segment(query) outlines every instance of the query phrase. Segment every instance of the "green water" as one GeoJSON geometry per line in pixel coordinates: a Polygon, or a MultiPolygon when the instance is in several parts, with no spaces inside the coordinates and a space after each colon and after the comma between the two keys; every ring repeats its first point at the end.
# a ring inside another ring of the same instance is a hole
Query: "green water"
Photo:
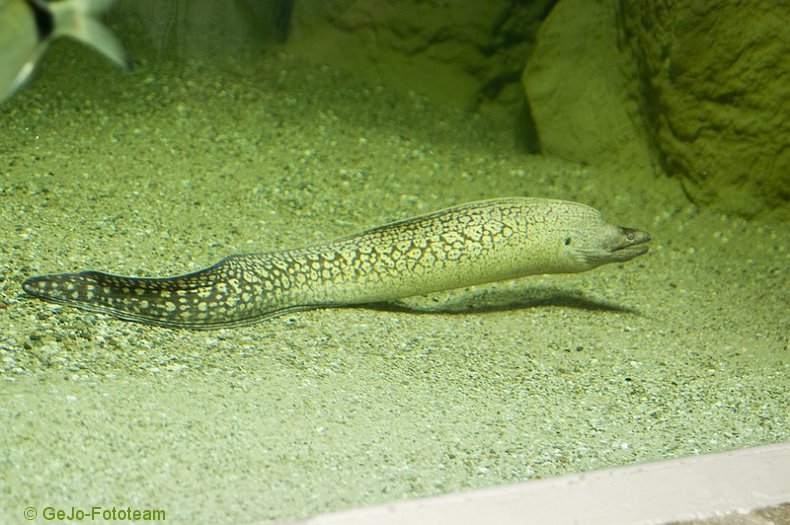
{"type": "Polygon", "coordinates": [[[334,509],[790,439],[790,395],[787,303],[790,235],[786,224],[744,221],[689,206],[673,180],[634,171],[630,164],[601,171],[517,152],[483,119],[275,51],[216,64],[138,56],[136,70],[127,76],[77,44],[59,43],[49,51],[34,82],[0,108],[0,427],[0,522],[21,522],[25,507],[113,506],[166,509],[168,522],[237,522],[301,516],[334,509]],[[626,264],[577,275],[529,278],[416,300],[411,310],[344,309],[302,312],[247,328],[201,333],[153,328],[24,298],[19,283],[29,275],[91,268],[131,275],[172,275],[205,266],[230,253],[264,251],[327,239],[385,222],[475,199],[510,195],[566,198],[594,204],[612,222],[652,232],[651,253],[626,264]]]}

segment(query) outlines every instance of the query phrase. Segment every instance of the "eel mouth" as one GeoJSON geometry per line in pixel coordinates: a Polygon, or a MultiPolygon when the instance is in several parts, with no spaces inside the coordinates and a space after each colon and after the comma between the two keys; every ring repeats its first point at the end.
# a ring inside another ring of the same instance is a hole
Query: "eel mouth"
{"type": "Polygon", "coordinates": [[[623,227],[619,227],[622,235],[618,238],[618,242],[609,248],[610,261],[626,261],[648,252],[649,248],[646,243],[650,241],[651,237],[649,233],[631,228],[623,227]]]}

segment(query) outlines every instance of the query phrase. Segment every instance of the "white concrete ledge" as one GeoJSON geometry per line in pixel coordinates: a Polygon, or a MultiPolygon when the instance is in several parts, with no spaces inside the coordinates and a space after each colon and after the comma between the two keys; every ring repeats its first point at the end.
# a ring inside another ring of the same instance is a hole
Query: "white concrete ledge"
{"type": "MultiPolygon", "coordinates": [[[[311,525],[407,524],[412,525],[522,524],[559,525],[655,525],[686,520],[702,520],[734,514],[746,514],[762,508],[790,504],[790,442],[665,461],[588,472],[497,487],[493,487],[319,515],[296,523],[311,525]]],[[[771,523],[765,519],[753,523],[771,523]]]]}

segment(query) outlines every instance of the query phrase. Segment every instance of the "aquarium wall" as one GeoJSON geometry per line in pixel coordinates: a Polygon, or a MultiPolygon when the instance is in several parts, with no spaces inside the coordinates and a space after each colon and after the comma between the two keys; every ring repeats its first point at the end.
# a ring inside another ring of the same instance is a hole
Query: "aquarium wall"
{"type": "Polygon", "coordinates": [[[229,54],[283,49],[347,70],[357,77],[372,79],[494,118],[516,146],[531,153],[542,152],[597,166],[625,159],[657,176],[674,176],[692,202],[747,216],[775,211],[790,199],[790,120],[790,99],[785,95],[790,81],[790,41],[783,37],[789,7],[776,4],[738,4],[722,0],[689,4],[666,0],[645,3],[635,0],[542,0],[536,1],[498,0],[485,3],[363,0],[307,1],[144,0],[120,4],[113,15],[131,22],[147,45],[172,57],[217,59],[229,54]]]}

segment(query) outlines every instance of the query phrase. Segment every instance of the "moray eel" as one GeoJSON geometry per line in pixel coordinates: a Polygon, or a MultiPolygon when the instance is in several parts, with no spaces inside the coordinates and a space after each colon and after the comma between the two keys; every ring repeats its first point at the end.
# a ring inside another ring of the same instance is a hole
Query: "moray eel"
{"type": "Polygon", "coordinates": [[[606,223],[598,210],[580,203],[537,198],[504,198],[474,202],[384,225],[332,241],[306,247],[261,254],[232,255],[207,268],[179,276],[160,278],[137,278],[92,271],[28,277],[22,284],[26,293],[44,300],[107,314],[126,320],[174,328],[211,329],[246,325],[297,310],[384,302],[395,299],[534,274],[582,272],[604,264],[627,261],[648,251],[649,233],[606,223]]]}

